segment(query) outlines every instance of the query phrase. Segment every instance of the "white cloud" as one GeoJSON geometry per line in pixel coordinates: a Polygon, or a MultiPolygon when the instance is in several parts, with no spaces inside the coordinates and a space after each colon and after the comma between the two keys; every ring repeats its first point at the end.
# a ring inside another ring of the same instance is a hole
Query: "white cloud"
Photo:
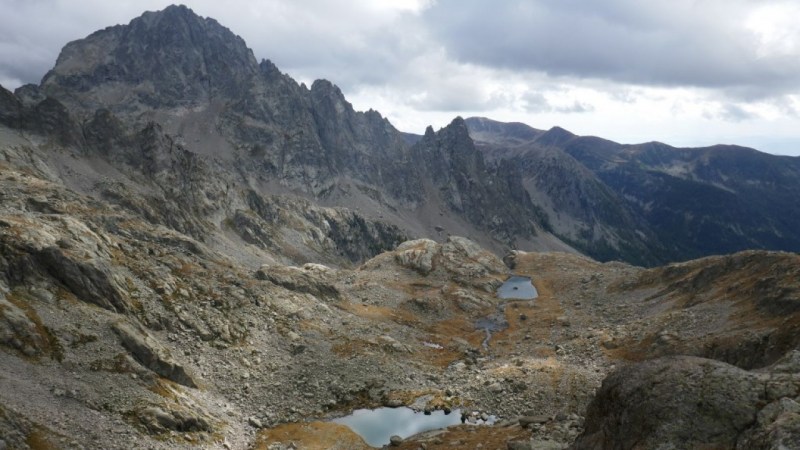
{"type": "Polygon", "coordinates": [[[537,1],[513,0],[497,3],[463,0],[441,0],[424,14],[431,31],[450,53],[460,61],[515,70],[538,71],[554,76],[603,79],[614,82],[650,86],[693,86],[762,95],[782,94],[800,87],[800,39],[792,22],[784,23],[785,6],[767,14],[756,8],[773,3],[741,0],[710,0],[699,2],[692,0],[651,1],[613,0],[545,0],[537,1]],[[755,39],[751,24],[755,22],[760,30],[794,30],[769,34],[764,31],[755,39]],[[780,51],[764,53],[763,48],[775,49],[780,41],[780,51]]]}
{"type": "Polygon", "coordinates": [[[745,23],[745,27],[757,36],[757,53],[759,57],[765,58],[785,56],[794,57],[800,55],[800,26],[798,26],[798,18],[800,18],[800,5],[794,2],[783,1],[775,3],[760,4],[750,13],[745,23]]]}

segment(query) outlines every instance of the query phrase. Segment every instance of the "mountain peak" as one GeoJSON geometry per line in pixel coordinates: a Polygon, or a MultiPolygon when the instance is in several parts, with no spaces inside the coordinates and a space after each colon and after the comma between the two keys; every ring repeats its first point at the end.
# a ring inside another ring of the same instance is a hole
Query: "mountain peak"
{"type": "Polygon", "coordinates": [[[472,140],[469,135],[468,127],[465,121],[461,116],[457,116],[452,120],[450,124],[440,131],[444,134],[449,135],[461,141],[467,141],[472,145],[472,140]]]}
{"type": "Polygon", "coordinates": [[[483,117],[470,117],[465,120],[468,128],[471,134],[475,140],[500,142],[500,141],[520,143],[533,140],[545,132],[531,127],[523,123],[517,122],[501,122],[483,117]]]}
{"type": "Polygon", "coordinates": [[[470,146],[474,145],[469,135],[466,123],[462,117],[457,116],[446,126],[435,132],[432,126],[429,125],[426,129],[422,140],[431,143],[437,140],[442,140],[462,143],[470,146]]]}
{"type": "Polygon", "coordinates": [[[312,83],[311,90],[313,92],[323,93],[333,95],[337,97],[344,97],[341,91],[338,86],[328,80],[324,79],[317,79],[312,83]]]}
{"type": "Polygon", "coordinates": [[[573,138],[577,136],[576,135],[563,128],[555,126],[549,130],[540,135],[536,140],[537,144],[544,145],[555,146],[560,145],[573,138]]]}
{"type": "Polygon", "coordinates": [[[147,11],[140,16],[140,19],[151,25],[162,20],[172,21],[177,20],[203,20],[203,18],[195,13],[192,9],[183,4],[177,5],[173,4],[168,6],[162,10],[158,11],[147,11]]]}
{"type": "Polygon", "coordinates": [[[448,126],[449,127],[455,126],[456,127],[461,127],[466,128],[466,123],[464,119],[460,116],[456,116],[451,122],[448,126]]]}
{"type": "Polygon", "coordinates": [[[241,38],[214,20],[200,17],[184,5],[172,5],[160,11],[147,12],[125,25],[110,27],[68,44],[63,48],[55,66],[43,79],[42,87],[46,94],[66,98],[68,102],[94,109],[99,103],[107,105],[110,90],[121,106],[136,101],[147,106],[174,106],[220,95],[233,95],[240,84],[259,72],[258,64],[252,52],[241,38]]]}

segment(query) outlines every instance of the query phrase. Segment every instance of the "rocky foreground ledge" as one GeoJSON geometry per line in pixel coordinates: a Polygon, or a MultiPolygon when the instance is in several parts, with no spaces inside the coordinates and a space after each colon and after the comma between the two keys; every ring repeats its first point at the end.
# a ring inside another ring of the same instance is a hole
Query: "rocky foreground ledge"
{"type": "Polygon", "coordinates": [[[324,432],[326,421],[362,407],[412,405],[422,397],[421,409],[461,409],[499,416],[497,426],[460,426],[403,440],[398,448],[460,448],[481,445],[485,448],[646,448],[667,443],[675,448],[699,446],[766,448],[798,442],[798,384],[795,350],[800,339],[800,256],[788,253],[747,252],[647,270],[619,263],[601,264],[584,257],[558,253],[513,253],[504,261],[465,238],[408,241],[351,269],[311,263],[296,266],[238,260],[187,235],[143,219],[127,210],[66,188],[33,160],[21,166],[0,165],[0,196],[0,435],[5,448],[287,448],[294,443],[305,448],[333,448],[342,431],[324,432]],[[510,301],[501,306],[494,292],[511,272],[532,278],[540,296],[533,301],[510,301]],[[475,324],[489,316],[504,323],[484,346],[486,332],[475,324]]]}

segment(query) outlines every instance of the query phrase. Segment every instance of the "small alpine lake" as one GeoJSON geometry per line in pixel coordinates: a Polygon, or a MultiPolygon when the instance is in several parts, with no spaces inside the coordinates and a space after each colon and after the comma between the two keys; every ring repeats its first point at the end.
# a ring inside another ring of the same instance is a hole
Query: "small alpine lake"
{"type": "Polygon", "coordinates": [[[442,428],[462,423],[460,410],[456,409],[448,414],[440,410],[433,411],[428,414],[405,407],[392,408],[387,407],[372,409],[357,409],[350,415],[332,420],[332,422],[348,426],[371,446],[378,447],[389,444],[391,436],[396,435],[405,438],[423,432],[442,428]]]}
{"type": "Polygon", "coordinates": [[[530,277],[512,275],[496,290],[497,298],[504,299],[532,300],[539,296],[536,289],[533,285],[530,277]]]}

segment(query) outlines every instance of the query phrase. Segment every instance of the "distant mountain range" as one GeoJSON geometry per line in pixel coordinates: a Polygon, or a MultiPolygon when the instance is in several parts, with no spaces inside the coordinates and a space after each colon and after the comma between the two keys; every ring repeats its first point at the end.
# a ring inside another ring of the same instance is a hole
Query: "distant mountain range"
{"type": "Polygon", "coordinates": [[[800,251],[800,158],[774,156],[741,147],[725,146],[682,150],[661,144],[622,145],[596,137],[580,137],[558,127],[544,132],[519,123],[501,123],[482,118],[456,119],[438,132],[429,127],[424,136],[402,133],[376,111],[356,112],[337,87],[324,79],[301,85],[266,60],[258,62],[243,40],[212,19],[200,17],[184,6],[171,6],[162,11],[146,13],[127,24],[110,27],[65,45],[54,67],[38,85],[24,85],[13,93],[0,88],[0,125],[43,138],[29,164],[71,189],[118,205],[151,221],[190,235],[236,258],[272,259],[289,262],[324,261],[334,264],[352,264],[386,250],[408,237],[444,238],[449,234],[465,235],[499,252],[510,249],[578,251],[600,260],[618,259],[645,265],[753,248],[800,251]]]}
{"type": "Polygon", "coordinates": [[[515,165],[523,169],[524,184],[533,199],[544,206],[555,234],[594,257],[602,260],[622,257],[628,261],[646,264],[687,259],[713,254],[723,254],[753,248],[800,251],[800,158],[765,154],[749,148],[722,145],[700,148],[676,148],[657,142],[634,145],[624,145],[596,137],[577,136],[558,127],[545,131],[537,130],[522,124],[506,124],[480,118],[466,120],[471,134],[488,161],[515,165]]]}

